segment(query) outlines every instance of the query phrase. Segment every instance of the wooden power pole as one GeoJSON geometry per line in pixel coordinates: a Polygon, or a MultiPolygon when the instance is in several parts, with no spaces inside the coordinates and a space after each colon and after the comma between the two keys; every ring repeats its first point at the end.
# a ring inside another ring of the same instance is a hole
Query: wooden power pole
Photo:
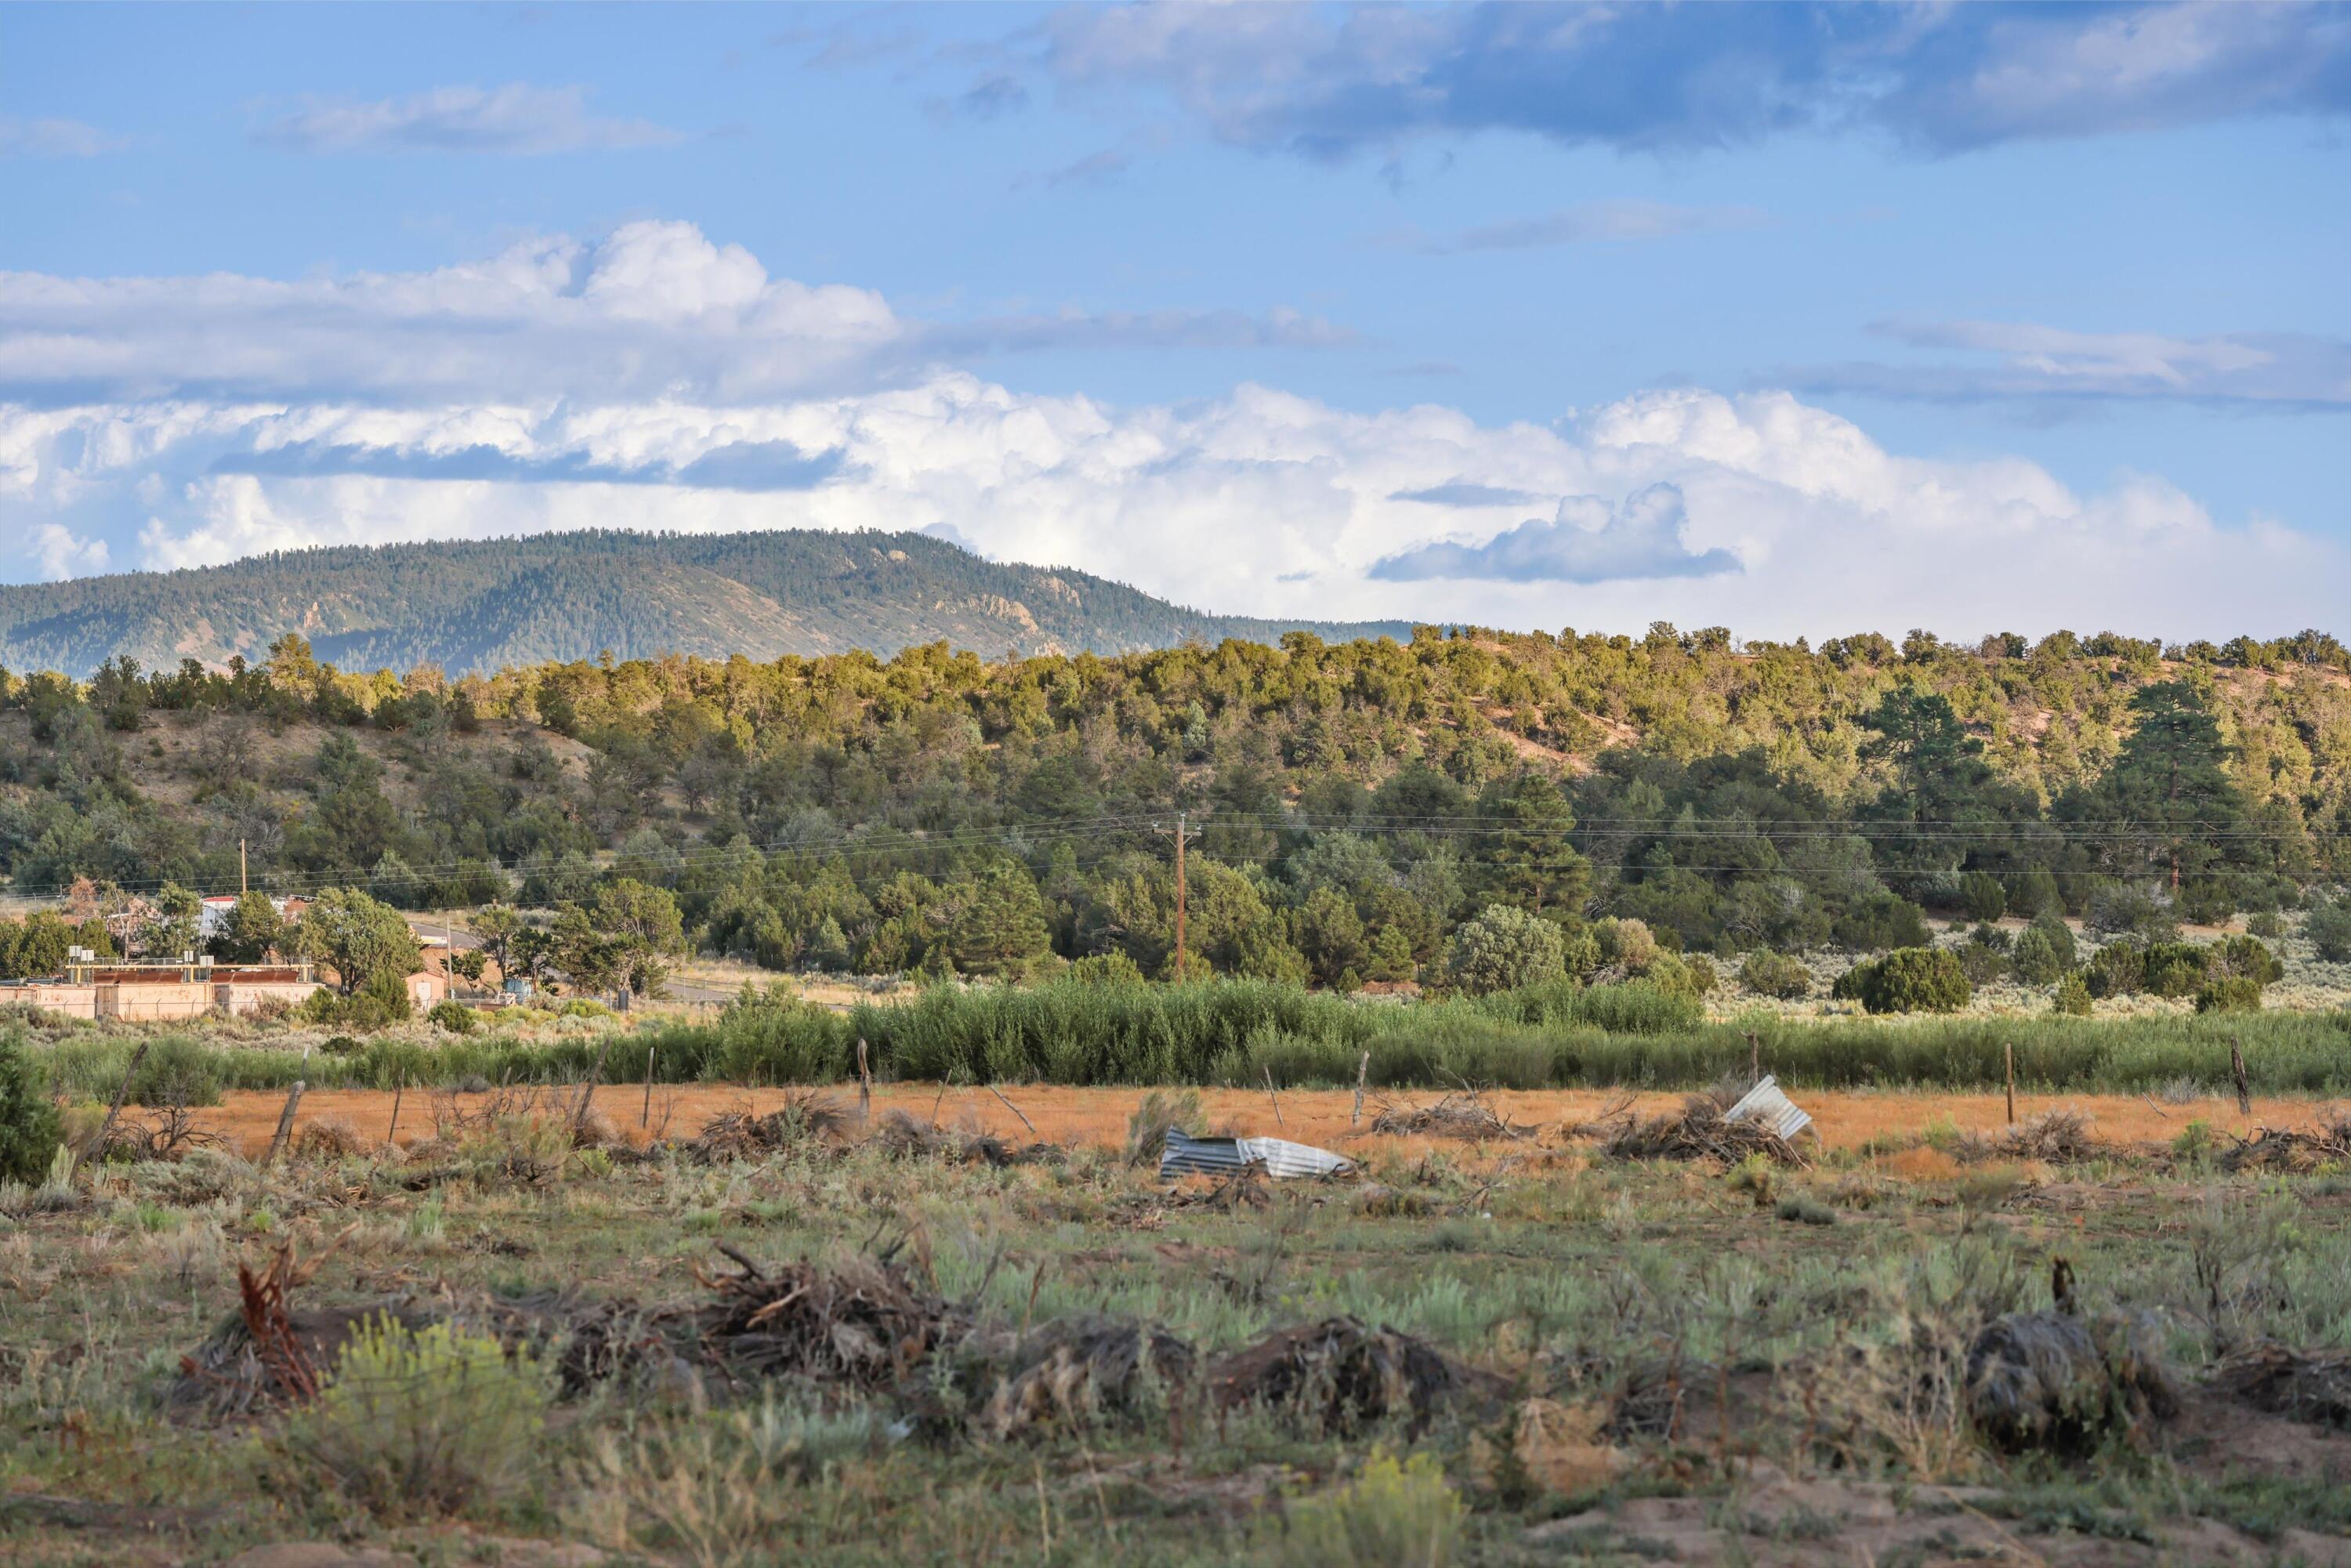
{"type": "MultiPolygon", "coordinates": [[[[1176,901],[1175,908],[1176,976],[1179,981],[1185,974],[1187,956],[1186,933],[1186,887],[1185,850],[1187,838],[1194,835],[1188,826],[1188,813],[1179,812],[1176,826],[1172,831],[1175,842],[1176,901]]],[[[1165,835],[1169,834],[1170,829],[1160,828],[1154,831],[1165,835]]]]}
{"type": "Polygon", "coordinates": [[[246,840],[241,837],[239,845],[240,860],[240,895],[244,894],[249,891],[247,876],[247,848],[246,840]]]}

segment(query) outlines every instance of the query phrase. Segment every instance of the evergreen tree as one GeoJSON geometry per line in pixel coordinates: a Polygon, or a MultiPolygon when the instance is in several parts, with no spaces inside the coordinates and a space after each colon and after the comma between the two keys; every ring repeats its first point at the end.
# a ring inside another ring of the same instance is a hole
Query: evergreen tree
{"type": "Polygon", "coordinates": [[[956,969],[963,974],[995,977],[1016,975],[1050,948],[1044,904],[1026,870],[1013,861],[1000,860],[986,867],[960,893],[960,906],[948,929],[945,945],[956,969]]]}

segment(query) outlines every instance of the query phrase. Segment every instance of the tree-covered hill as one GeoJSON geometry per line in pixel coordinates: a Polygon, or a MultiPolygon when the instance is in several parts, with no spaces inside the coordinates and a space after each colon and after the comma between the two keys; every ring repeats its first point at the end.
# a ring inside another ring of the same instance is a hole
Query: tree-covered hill
{"type": "Polygon", "coordinates": [[[217,668],[237,653],[255,663],[286,632],[304,635],[319,657],[350,668],[437,666],[453,673],[592,658],[606,649],[623,660],[668,653],[759,659],[865,649],[885,654],[937,639],[987,653],[1123,653],[1230,637],[1269,639],[1296,626],[1340,635],[1404,633],[1402,625],[1339,626],[1206,615],[1084,572],[991,562],[928,535],[798,530],[706,536],[594,531],[507,539],[339,548],[267,554],[216,567],[0,587],[0,664],[84,675],[121,654],[168,669],[189,656],[217,668]]]}
{"type": "MultiPolygon", "coordinates": [[[[2143,944],[2090,977],[2102,995],[2180,995],[2215,977],[2168,943],[2178,925],[2307,910],[2351,948],[2351,656],[2331,634],[2170,646],[2108,633],[1956,643],[1863,633],[1809,648],[1655,625],[1646,636],[1416,629],[1408,640],[1240,642],[991,662],[934,642],[895,654],[572,661],[452,678],[437,669],[340,671],[298,635],[226,672],[110,664],[89,682],[0,671],[0,869],[13,895],[105,908],[136,893],[235,888],[243,848],[257,885],[287,892],[359,884],[394,904],[580,906],[619,881],[666,889],[699,946],[775,966],[1018,975],[1090,956],[1159,974],[1196,969],[1330,984],[1644,967],[1651,944],[1739,964],[1755,988],[1782,983],[1757,953],[1913,947],[1937,919],[2042,918],[2035,939],[1987,927],[1962,956],[1977,976],[2013,973],[2046,988],[2076,956],[2059,915],[2143,944]],[[1191,813],[1188,963],[1175,962],[1167,823],[1191,813]]],[[[2266,961],[2248,949],[2227,976],[2258,986],[2266,961]]],[[[186,946],[167,919],[153,950],[186,946]]]]}

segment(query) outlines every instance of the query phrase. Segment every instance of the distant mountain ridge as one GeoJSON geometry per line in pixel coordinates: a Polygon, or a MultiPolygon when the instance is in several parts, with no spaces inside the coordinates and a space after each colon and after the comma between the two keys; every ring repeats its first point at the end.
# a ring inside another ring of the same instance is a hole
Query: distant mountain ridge
{"type": "Polygon", "coordinates": [[[596,530],[500,539],[337,547],[257,556],[215,567],[0,586],[0,664],[16,670],[57,669],[79,677],[122,653],[152,669],[192,658],[217,667],[236,653],[256,663],[285,632],[301,632],[320,659],[357,670],[437,664],[453,674],[533,663],[673,653],[759,659],[865,649],[884,655],[938,639],[984,654],[1136,651],[1233,637],[1267,642],[1298,628],[1332,638],[1409,634],[1405,623],[1295,622],[1205,614],[1083,571],[992,562],[927,534],[805,530],[695,535],[596,530]]]}

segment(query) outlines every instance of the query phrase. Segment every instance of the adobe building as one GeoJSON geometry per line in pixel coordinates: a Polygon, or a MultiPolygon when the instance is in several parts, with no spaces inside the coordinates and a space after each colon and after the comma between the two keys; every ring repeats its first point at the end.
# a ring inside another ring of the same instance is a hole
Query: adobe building
{"type": "Polygon", "coordinates": [[[0,1005],[24,1005],[77,1019],[134,1021],[185,1021],[213,1014],[250,1015],[273,999],[297,1005],[320,988],[309,964],[217,966],[208,957],[178,964],[99,963],[84,949],[74,949],[63,977],[0,984],[0,1005]]]}

